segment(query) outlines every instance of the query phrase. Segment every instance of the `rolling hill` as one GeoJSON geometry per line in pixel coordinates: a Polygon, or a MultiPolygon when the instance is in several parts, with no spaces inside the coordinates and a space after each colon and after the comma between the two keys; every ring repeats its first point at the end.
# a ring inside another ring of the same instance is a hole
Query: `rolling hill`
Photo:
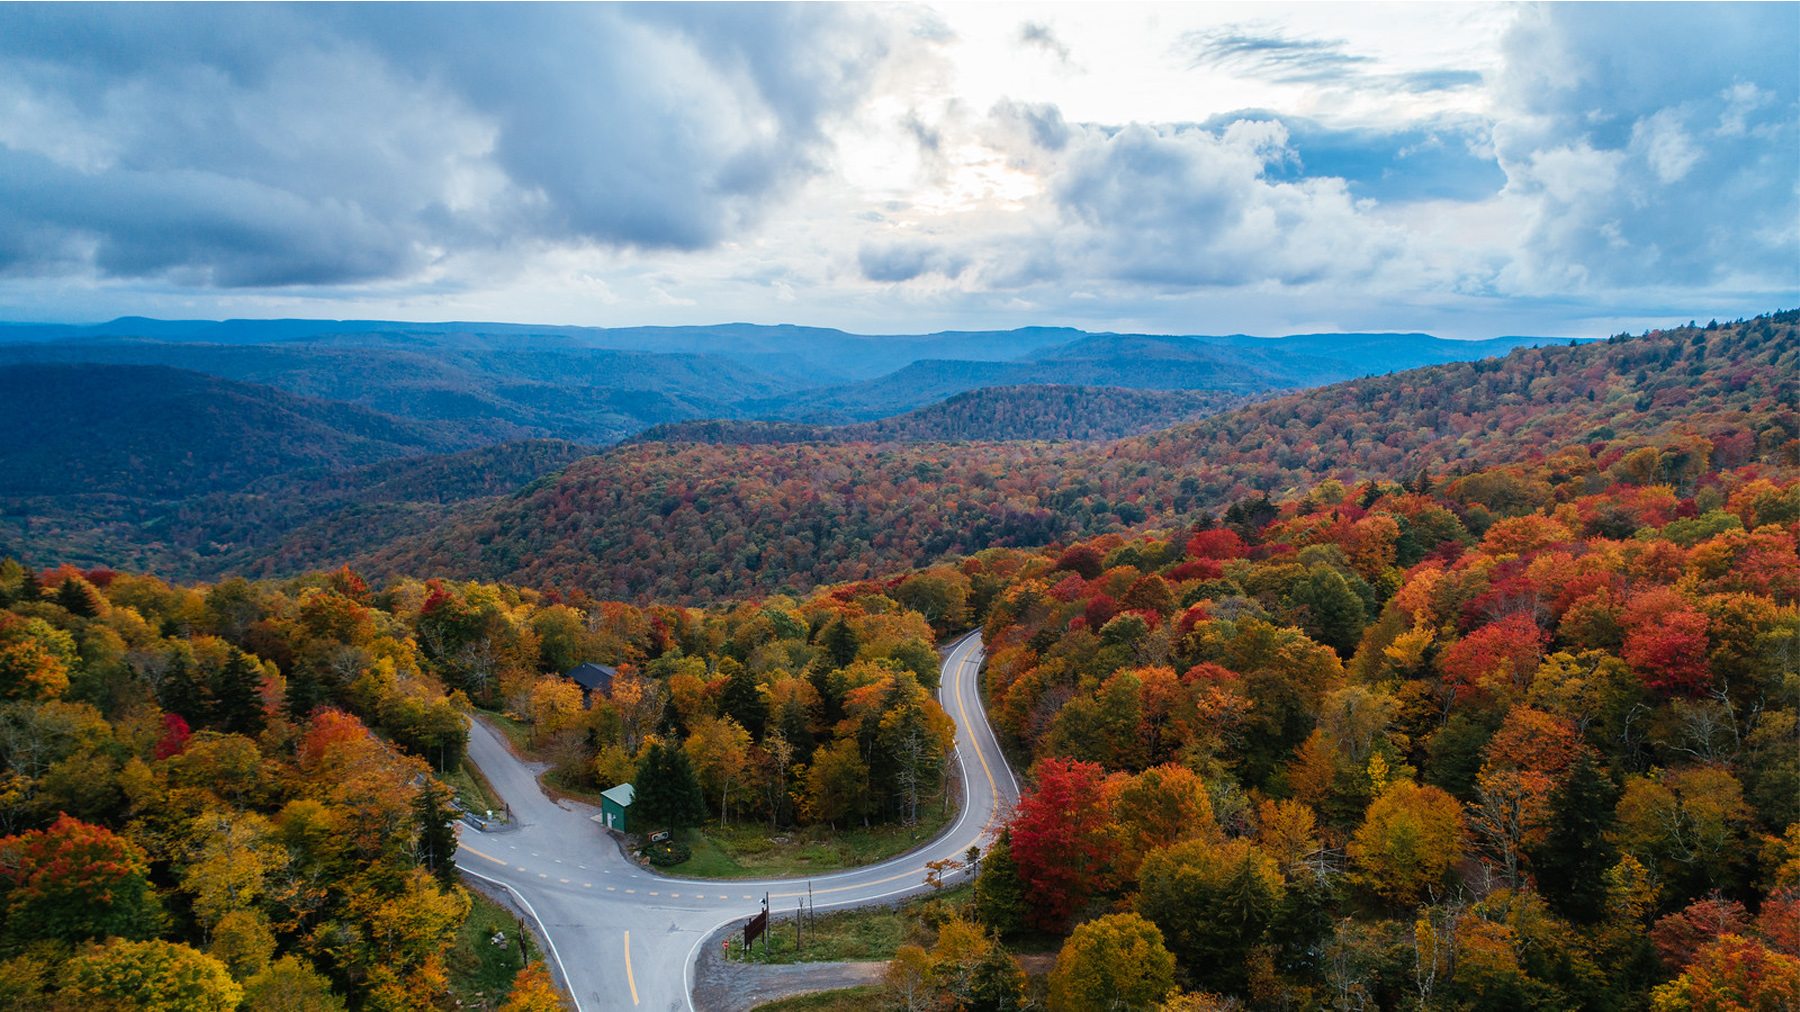
{"type": "MultiPolygon", "coordinates": [[[[607,329],[498,324],[417,324],[386,321],[162,321],[128,318],[90,326],[0,325],[0,363],[90,363],[170,366],[273,387],[298,395],[347,401],[395,415],[453,425],[483,442],[549,437],[604,445],[659,424],[696,419],[778,420],[833,425],[870,421],[913,411],[959,393],[992,386],[1068,385],[1259,394],[1395,369],[1486,356],[1535,339],[1502,338],[1484,342],[1447,341],[1418,334],[1307,335],[1295,338],[1201,337],[1101,334],[1049,327],[920,335],[857,335],[821,328],[747,325],[607,329]]],[[[1029,428],[994,433],[995,437],[1036,438],[1040,433],[1029,428]]]]}
{"type": "MultiPolygon", "coordinates": [[[[601,597],[694,601],[894,573],[939,557],[999,545],[1038,545],[1082,535],[1186,522],[1234,502],[1336,478],[1346,482],[1472,472],[1565,453],[1603,471],[1634,452],[1678,482],[1725,467],[1800,467],[1800,313],[1789,312],[1711,328],[1684,327],[1592,344],[1515,350],[1502,359],[1431,366],[1292,394],[1162,431],[1089,447],[1050,443],[724,446],[661,443],[626,446],[583,460],[517,496],[471,511],[452,526],[367,554],[359,562],[375,573],[446,573],[584,590],[601,597]]],[[[1505,510],[1510,479],[1495,477],[1482,508],[1505,510]]]]}
{"type": "Polygon", "coordinates": [[[162,366],[48,364],[0,366],[0,424],[8,434],[8,452],[0,458],[0,490],[9,495],[109,494],[142,497],[179,497],[243,486],[258,479],[310,468],[347,468],[410,455],[468,448],[479,440],[453,428],[397,418],[356,405],[297,396],[275,389],[162,366]]]}
{"type": "Polygon", "coordinates": [[[1251,398],[1217,391],[1153,390],[1040,384],[1009,387],[987,387],[952,395],[938,403],[884,419],[838,426],[776,421],[715,419],[658,424],[627,441],[763,444],[801,442],[939,442],[1027,440],[1106,440],[1155,430],[1241,405],[1251,398]]]}
{"type": "Polygon", "coordinates": [[[0,366],[0,420],[9,441],[0,459],[0,555],[135,567],[185,577],[249,565],[284,545],[345,552],[370,549],[445,519],[461,503],[511,492],[593,450],[567,442],[518,441],[482,446],[483,436],[451,424],[404,420],[353,404],[297,396],[280,390],[162,366],[32,364],[0,366]]]}

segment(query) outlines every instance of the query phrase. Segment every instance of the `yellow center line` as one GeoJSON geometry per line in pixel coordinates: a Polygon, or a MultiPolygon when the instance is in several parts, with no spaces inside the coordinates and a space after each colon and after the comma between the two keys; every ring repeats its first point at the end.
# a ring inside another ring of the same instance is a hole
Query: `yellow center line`
{"type": "Polygon", "coordinates": [[[508,865],[507,861],[493,857],[480,851],[470,847],[465,844],[459,844],[459,850],[470,853],[501,865],[508,865]]]}
{"type": "MultiPolygon", "coordinates": [[[[959,690],[956,694],[960,718],[964,728],[968,729],[972,746],[980,762],[990,787],[990,793],[997,798],[997,785],[987,758],[977,739],[972,725],[969,720],[964,694],[959,690]]],[[[983,829],[991,828],[1000,813],[997,805],[983,829]]],[[[967,664],[967,659],[959,661],[959,669],[967,664]]]]}
{"type": "Polygon", "coordinates": [[[634,1006],[640,1004],[631,962],[629,942],[629,931],[624,931],[624,955],[627,978],[634,1006]]]}

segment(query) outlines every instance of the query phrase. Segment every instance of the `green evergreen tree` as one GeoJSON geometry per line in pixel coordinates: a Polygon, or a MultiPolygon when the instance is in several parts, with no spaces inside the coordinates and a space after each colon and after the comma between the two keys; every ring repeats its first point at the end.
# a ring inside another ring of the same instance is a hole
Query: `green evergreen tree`
{"type": "Polygon", "coordinates": [[[1341,573],[1328,565],[1316,565],[1292,592],[1291,603],[1307,608],[1309,615],[1308,631],[1315,634],[1317,639],[1347,657],[1354,651],[1361,637],[1365,620],[1365,603],[1341,573]]]}
{"type": "Polygon", "coordinates": [[[832,667],[840,669],[846,667],[854,662],[860,649],[860,643],[858,635],[843,618],[839,617],[833,620],[821,633],[820,644],[824,649],[826,657],[832,667]]]}
{"type": "Polygon", "coordinates": [[[262,695],[262,676],[258,669],[242,651],[232,649],[226,664],[212,680],[211,726],[225,732],[254,737],[261,733],[267,724],[262,695]]]}
{"type": "Polygon", "coordinates": [[[784,736],[793,750],[793,762],[797,765],[810,765],[815,746],[812,725],[812,717],[804,703],[796,695],[792,695],[782,704],[779,714],[779,725],[784,736]]]}
{"type": "Polygon", "coordinates": [[[170,664],[157,686],[157,700],[165,711],[180,715],[193,728],[208,726],[210,713],[205,687],[195,671],[185,648],[178,648],[173,653],[170,664]]]}
{"type": "Polygon", "coordinates": [[[457,871],[453,860],[457,847],[457,838],[454,826],[454,812],[448,807],[446,791],[432,778],[426,776],[414,804],[414,811],[418,829],[416,854],[419,865],[431,871],[446,889],[457,882],[457,871]]]}
{"type": "Polygon", "coordinates": [[[325,703],[324,691],[317,678],[306,666],[302,665],[288,678],[284,698],[284,706],[290,718],[296,722],[304,722],[309,719],[314,710],[325,703]]]}
{"type": "Polygon", "coordinates": [[[64,579],[59,587],[56,598],[57,603],[72,615],[87,618],[95,617],[98,613],[98,608],[92,597],[92,593],[85,583],[71,576],[64,579]]]}
{"type": "Polygon", "coordinates": [[[969,981],[967,1000],[958,1005],[959,1012],[1014,1012],[1029,1007],[1025,996],[1026,976],[1017,960],[1001,946],[995,945],[975,966],[969,981]]]}
{"type": "Polygon", "coordinates": [[[42,598],[42,587],[36,570],[26,567],[20,580],[18,591],[16,596],[18,601],[36,601],[42,598]]]}
{"type": "Polygon", "coordinates": [[[1604,872],[1615,864],[1619,855],[1610,841],[1619,792],[1589,753],[1582,752],[1564,780],[1551,794],[1550,831],[1544,842],[1526,853],[1540,892],[1553,908],[1573,920],[1592,924],[1604,917],[1606,900],[1604,872]]]}
{"type": "Polygon", "coordinates": [[[727,682],[720,700],[721,709],[748,731],[754,740],[761,741],[765,735],[769,716],[768,697],[760,690],[755,677],[744,665],[734,659],[726,658],[719,663],[719,671],[727,676],[727,682]]]}
{"type": "Polygon", "coordinates": [[[673,831],[697,825],[708,817],[701,787],[685,752],[679,748],[653,742],[645,751],[639,763],[631,808],[633,824],[644,829],[659,826],[673,831]]]}
{"type": "Polygon", "coordinates": [[[1026,903],[1017,865],[1010,852],[1010,833],[1004,829],[982,859],[976,887],[976,912],[981,921],[996,934],[1005,935],[1021,931],[1025,925],[1026,903]]]}

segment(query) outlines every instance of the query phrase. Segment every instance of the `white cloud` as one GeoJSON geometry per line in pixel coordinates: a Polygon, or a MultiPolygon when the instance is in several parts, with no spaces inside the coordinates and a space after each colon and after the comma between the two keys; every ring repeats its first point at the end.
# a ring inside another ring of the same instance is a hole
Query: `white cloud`
{"type": "Polygon", "coordinates": [[[1563,331],[1526,320],[1602,319],[1666,302],[1686,315],[1740,315],[1800,291],[1793,166],[1800,155],[1800,102],[1791,69],[1794,6],[1200,5],[1057,5],[1053,20],[1021,23],[1017,7],[690,7],[410,8],[8,8],[0,12],[0,316],[101,315],[196,303],[276,315],[503,317],[607,324],[755,319],[895,330],[1050,323],[1181,331],[1344,325],[1563,331]]]}

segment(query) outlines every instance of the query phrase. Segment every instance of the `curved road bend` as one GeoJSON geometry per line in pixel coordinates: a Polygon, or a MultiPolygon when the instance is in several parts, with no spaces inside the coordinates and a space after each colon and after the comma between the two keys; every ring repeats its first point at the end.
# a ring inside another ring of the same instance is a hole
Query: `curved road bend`
{"type": "MultiPolygon", "coordinates": [[[[538,787],[533,769],[517,760],[488,726],[478,721],[471,728],[469,755],[512,808],[518,829],[490,834],[464,832],[456,859],[462,871],[509,888],[528,906],[548,935],[553,957],[581,1012],[690,1012],[691,968],[699,945],[721,926],[755,915],[766,890],[775,916],[789,912],[806,893],[808,880],[693,880],[658,876],[627,860],[584,805],[552,802],[538,787]]],[[[856,906],[925,891],[926,862],[960,855],[983,839],[1018,798],[1017,783],[996,742],[981,704],[977,679],[984,654],[978,632],[956,641],[943,663],[940,701],[957,725],[956,756],[964,789],[963,807],[951,828],[923,847],[885,862],[810,879],[817,908],[856,906]]]]}

